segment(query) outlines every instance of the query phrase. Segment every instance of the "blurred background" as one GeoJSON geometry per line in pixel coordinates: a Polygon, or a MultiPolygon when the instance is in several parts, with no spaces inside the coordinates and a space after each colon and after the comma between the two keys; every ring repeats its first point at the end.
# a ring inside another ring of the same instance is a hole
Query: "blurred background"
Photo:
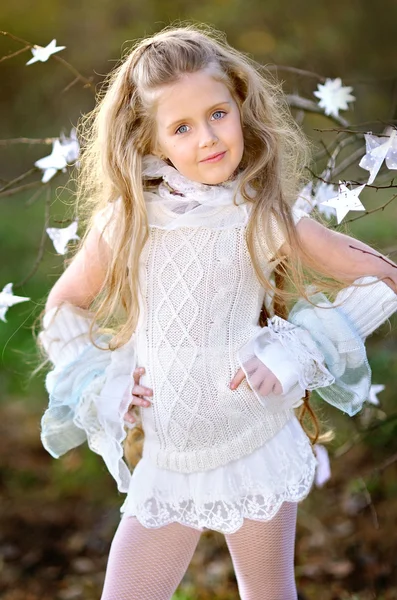
{"type": "MultiPolygon", "coordinates": [[[[45,46],[54,38],[66,49],[58,55],[98,86],[132,41],[150,34],[177,20],[204,21],[227,33],[229,43],[274,69],[287,94],[297,94],[316,102],[313,93],[323,77],[341,77],[344,85],[352,85],[356,101],[340,114],[359,130],[380,133],[397,118],[396,30],[397,4],[392,0],[374,3],[370,0],[319,2],[312,0],[204,0],[199,3],[188,0],[103,0],[35,1],[20,0],[1,4],[0,29],[23,41],[0,35],[0,58],[16,52],[13,58],[0,61],[0,188],[30,170],[36,160],[51,153],[51,144],[12,142],[18,138],[43,139],[69,133],[82,114],[94,107],[94,92],[75,79],[75,74],[55,59],[26,66],[32,52],[17,53],[27,42],[45,46]],[[311,73],[292,72],[284,67],[294,67],[311,73]]],[[[42,261],[36,261],[45,222],[45,196],[50,193],[50,226],[57,227],[69,216],[68,174],[59,173],[45,189],[39,182],[42,174],[36,170],[20,184],[33,184],[14,194],[0,193],[1,213],[0,224],[1,248],[0,289],[9,282],[21,283],[30,273],[34,274],[14,292],[31,300],[10,309],[0,327],[0,453],[0,597],[6,600],[63,600],[99,598],[111,539],[117,526],[122,498],[100,458],[83,446],[59,460],[52,459],[39,444],[40,418],[47,404],[43,373],[29,377],[38,360],[31,328],[43,305],[48,291],[62,272],[65,257],[58,255],[47,238],[42,261]]],[[[320,416],[337,434],[330,446],[332,478],[321,488],[315,488],[299,509],[296,550],[296,577],[302,600],[397,599],[397,493],[396,320],[391,318],[367,343],[374,384],[384,384],[379,406],[370,405],[353,419],[319,405],[320,416]]],[[[237,588],[223,536],[215,532],[204,533],[191,564],[174,598],[178,600],[238,599],[237,588]]],[[[350,233],[396,260],[397,199],[386,208],[349,224],[350,233]]],[[[336,128],[336,124],[322,115],[295,113],[307,135],[316,141],[319,150],[333,142],[337,133],[315,130],[336,128]]],[[[369,211],[386,203],[396,189],[365,189],[360,198],[369,211]]],[[[358,167],[358,160],[338,178],[366,183],[369,173],[358,167]]],[[[383,168],[374,184],[388,186],[396,173],[383,168]]],[[[344,158],[354,151],[349,146],[344,158]]]]}

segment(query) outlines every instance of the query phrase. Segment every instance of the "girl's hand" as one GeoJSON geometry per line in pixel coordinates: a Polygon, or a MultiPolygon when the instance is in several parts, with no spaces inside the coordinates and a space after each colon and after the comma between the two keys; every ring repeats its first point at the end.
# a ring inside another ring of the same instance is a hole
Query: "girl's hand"
{"type": "MultiPolygon", "coordinates": [[[[250,378],[250,383],[247,379],[247,384],[253,389],[262,395],[265,396],[271,393],[278,395],[280,395],[284,392],[280,382],[270,369],[263,364],[257,357],[254,357],[246,362],[244,366],[250,378]]],[[[230,388],[235,390],[246,377],[242,368],[240,368],[230,382],[230,388]]]]}
{"type": "Polygon", "coordinates": [[[139,385],[140,376],[144,374],[145,368],[136,368],[133,373],[133,376],[135,384],[131,391],[132,395],[132,400],[130,404],[129,409],[124,418],[127,422],[131,423],[135,423],[136,417],[130,410],[134,405],[146,407],[150,406],[150,402],[143,396],[151,396],[153,393],[152,389],[139,385]]]}

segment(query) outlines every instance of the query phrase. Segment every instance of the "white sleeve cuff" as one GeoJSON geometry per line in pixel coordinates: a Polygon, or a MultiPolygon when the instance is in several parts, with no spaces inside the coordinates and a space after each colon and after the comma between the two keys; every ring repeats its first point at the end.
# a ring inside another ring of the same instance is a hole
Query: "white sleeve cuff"
{"type": "Polygon", "coordinates": [[[341,290],[336,297],[334,303],[344,314],[349,320],[362,338],[364,339],[372,333],[397,310],[397,294],[385,283],[372,276],[368,276],[357,279],[354,283],[361,284],[369,284],[372,280],[373,284],[360,287],[350,286],[341,290]]]}
{"type": "Polygon", "coordinates": [[[258,338],[256,346],[256,355],[264,365],[268,367],[277,378],[282,386],[283,394],[287,394],[299,380],[300,364],[291,357],[287,355],[285,349],[280,342],[275,341],[270,345],[261,346],[260,342],[260,338],[258,338]]]}
{"type": "MultiPolygon", "coordinates": [[[[91,343],[89,335],[90,328],[93,318],[93,314],[89,311],[72,305],[68,303],[64,303],[59,306],[55,306],[45,313],[43,320],[44,329],[40,333],[38,337],[51,362],[58,367],[69,363],[80,355],[83,350],[91,343]]],[[[98,329],[97,323],[93,325],[93,332],[98,329]]]]}

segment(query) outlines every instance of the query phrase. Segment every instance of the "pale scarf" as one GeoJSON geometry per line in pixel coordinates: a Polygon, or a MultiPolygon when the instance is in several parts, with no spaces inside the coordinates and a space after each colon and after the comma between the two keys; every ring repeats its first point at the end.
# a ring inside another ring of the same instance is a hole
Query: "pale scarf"
{"type": "MultiPolygon", "coordinates": [[[[190,180],[181,174],[177,169],[161,159],[153,155],[145,155],[143,159],[143,179],[150,179],[163,178],[161,182],[154,192],[145,191],[145,196],[149,225],[166,229],[175,229],[181,227],[196,227],[203,226],[221,229],[245,224],[249,215],[248,204],[240,193],[239,186],[241,179],[241,174],[220,184],[210,185],[190,180]]],[[[255,194],[252,188],[248,187],[250,198],[255,194]]]]}

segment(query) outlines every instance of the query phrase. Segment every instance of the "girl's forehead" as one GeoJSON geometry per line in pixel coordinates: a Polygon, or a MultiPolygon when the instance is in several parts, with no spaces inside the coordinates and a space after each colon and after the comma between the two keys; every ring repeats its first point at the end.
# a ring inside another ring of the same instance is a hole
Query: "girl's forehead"
{"type": "Polygon", "coordinates": [[[211,73],[206,71],[200,71],[193,73],[187,73],[182,75],[175,81],[160,87],[157,92],[158,98],[160,102],[173,101],[177,95],[179,100],[187,98],[191,99],[192,97],[198,101],[204,96],[215,94],[228,93],[228,87],[211,73]]]}
{"type": "Polygon", "coordinates": [[[175,120],[185,116],[186,110],[190,113],[198,112],[209,110],[218,104],[225,103],[231,104],[232,98],[228,87],[221,81],[217,80],[211,72],[200,71],[195,73],[188,73],[183,75],[175,82],[165,85],[158,89],[156,105],[158,116],[166,119],[166,127],[175,120]]]}

